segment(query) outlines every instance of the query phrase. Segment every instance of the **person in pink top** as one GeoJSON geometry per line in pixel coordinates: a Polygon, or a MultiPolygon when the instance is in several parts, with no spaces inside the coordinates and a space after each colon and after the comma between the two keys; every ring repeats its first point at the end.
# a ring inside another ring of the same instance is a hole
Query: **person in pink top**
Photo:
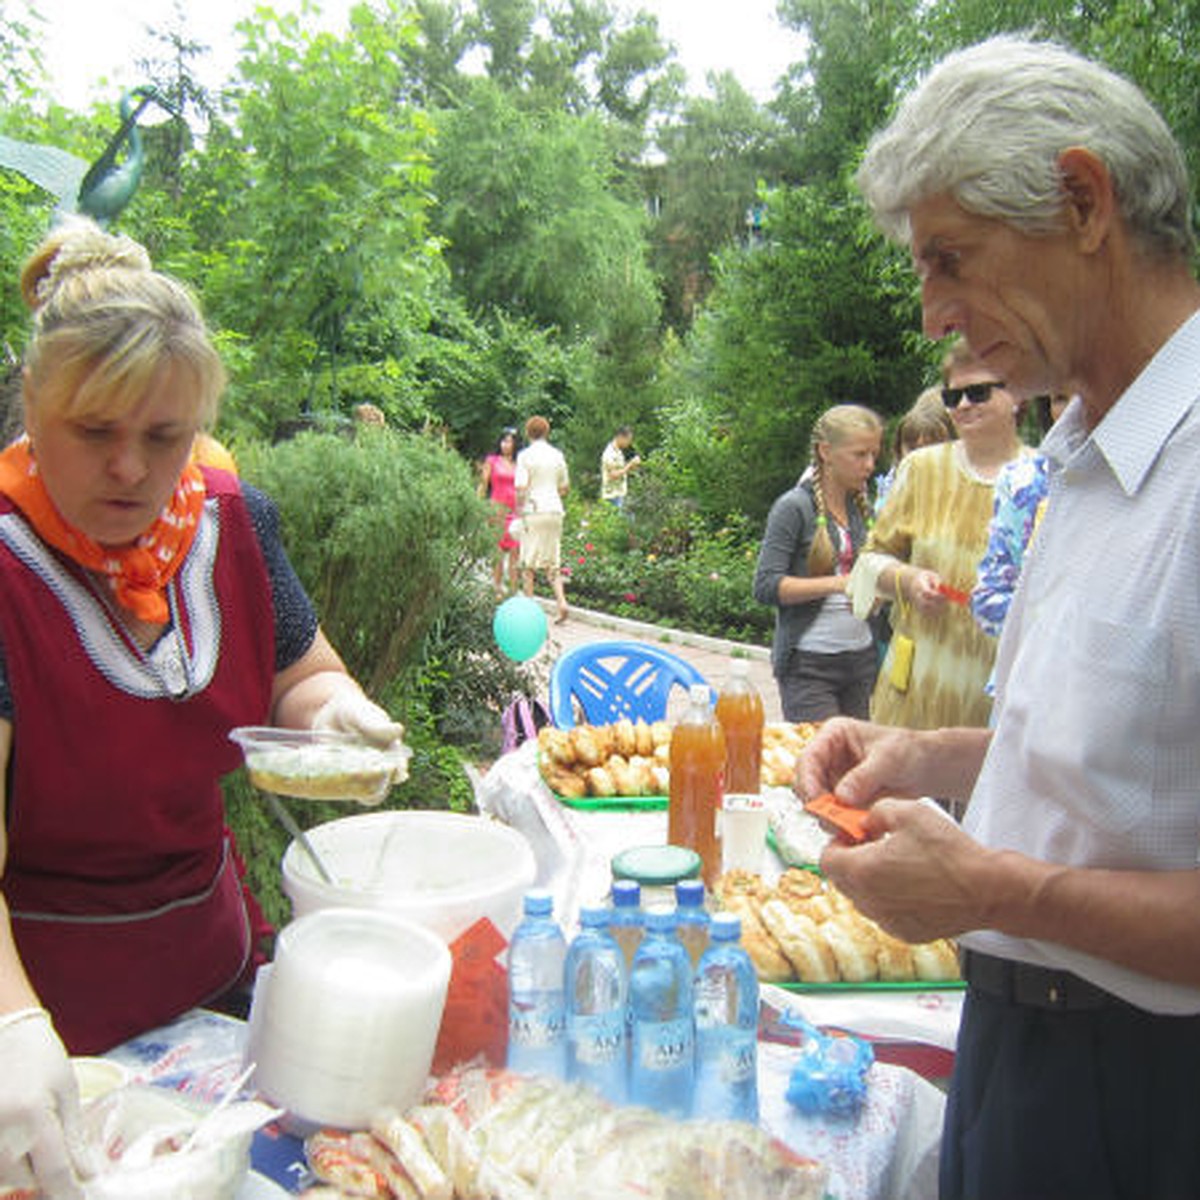
{"type": "Polygon", "coordinates": [[[510,527],[515,514],[516,502],[515,480],[518,437],[516,428],[508,427],[502,431],[495,450],[483,460],[478,495],[491,501],[496,507],[496,523],[502,526],[497,544],[498,552],[493,564],[493,581],[497,599],[501,599],[506,593],[515,593],[519,585],[519,543],[512,533],[510,527]]]}

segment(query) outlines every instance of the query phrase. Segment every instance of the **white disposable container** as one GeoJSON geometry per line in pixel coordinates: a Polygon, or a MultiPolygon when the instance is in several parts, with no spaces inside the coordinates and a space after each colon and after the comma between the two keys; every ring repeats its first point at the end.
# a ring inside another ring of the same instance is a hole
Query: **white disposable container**
{"type": "Polygon", "coordinates": [[[255,1084],[263,1095],[292,1114],[294,1127],[328,1125],[349,1129],[366,1127],[373,1115],[386,1106],[404,1110],[418,1101],[428,1077],[440,1027],[451,970],[451,958],[445,943],[431,932],[395,914],[380,910],[332,908],[311,913],[287,925],[278,935],[273,966],[260,971],[250,1020],[247,1059],[256,1063],[255,1084]]]}
{"type": "Polygon", "coordinates": [[[323,881],[303,848],[293,841],[282,858],[283,889],[292,902],[293,915],[298,918],[322,909],[340,907],[384,909],[402,916],[450,941],[486,915],[507,939],[520,919],[523,893],[534,883],[536,864],[532,851],[522,834],[490,818],[433,811],[388,811],[355,815],[322,824],[306,832],[316,852],[335,880],[333,886],[323,881]]]}

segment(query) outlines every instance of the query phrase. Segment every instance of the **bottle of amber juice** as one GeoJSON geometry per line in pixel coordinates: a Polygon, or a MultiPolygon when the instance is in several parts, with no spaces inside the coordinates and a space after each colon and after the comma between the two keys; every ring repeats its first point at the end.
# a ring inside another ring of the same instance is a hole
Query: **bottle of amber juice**
{"type": "Polygon", "coordinates": [[[671,845],[688,847],[700,854],[702,879],[711,888],[720,872],[720,856],[716,827],[725,787],[726,746],[723,730],[710,709],[710,691],[707,685],[697,684],[689,688],[689,709],[673,730],[670,745],[670,791],[668,817],[668,839],[671,845]]]}
{"type": "Polygon", "coordinates": [[[763,700],[749,677],[749,662],[744,659],[732,659],[730,666],[730,675],[717,700],[715,712],[724,734],[726,753],[725,791],[730,794],[755,794],[760,792],[764,718],[763,700]]]}

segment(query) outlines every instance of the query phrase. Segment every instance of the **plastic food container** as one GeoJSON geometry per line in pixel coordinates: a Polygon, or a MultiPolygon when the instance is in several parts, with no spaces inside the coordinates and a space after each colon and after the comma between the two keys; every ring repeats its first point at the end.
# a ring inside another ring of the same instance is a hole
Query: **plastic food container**
{"type": "Polygon", "coordinates": [[[282,885],[297,918],[327,907],[386,908],[451,941],[482,917],[487,917],[507,939],[521,917],[522,894],[534,883],[537,863],[523,834],[488,817],[429,811],[388,811],[354,815],[309,828],[307,837],[335,880],[331,886],[320,878],[310,858],[296,842],[290,844],[282,860],[282,885]]]}
{"type": "Polygon", "coordinates": [[[250,1020],[247,1060],[257,1063],[255,1079],[260,1092],[289,1112],[296,1132],[308,1132],[307,1126],[331,1125],[346,1129],[363,1128],[380,1109],[391,1106],[404,1111],[419,1100],[431,1067],[451,973],[451,956],[444,942],[431,932],[393,913],[377,910],[342,908],[314,912],[289,924],[279,934],[273,964],[259,973],[250,1020]]]}
{"type": "Polygon", "coordinates": [[[699,854],[688,848],[670,845],[652,845],[630,848],[614,856],[611,863],[613,879],[630,879],[640,884],[643,909],[661,905],[669,907],[675,904],[674,886],[681,880],[699,877],[701,869],[701,859],[699,854]]]}
{"type": "Polygon", "coordinates": [[[330,730],[300,730],[252,726],[233,729],[228,736],[241,747],[251,782],[261,790],[282,796],[322,800],[348,800],[370,805],[382,802],[391,787],[407,778],[412,750],[400,743],[384,748],[373,746],[352,735],[330,730]]]}

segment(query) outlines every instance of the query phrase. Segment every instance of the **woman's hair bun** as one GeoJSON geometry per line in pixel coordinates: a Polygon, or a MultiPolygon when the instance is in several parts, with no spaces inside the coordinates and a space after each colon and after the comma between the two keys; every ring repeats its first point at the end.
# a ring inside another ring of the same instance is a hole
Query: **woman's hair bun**
{"type": "Polygon", "coordinates": [[[87,218],[67,218],[51,232],[26,263],[21,276],[21,293],[26,304],[32,311],[41,308],[68,279],[93,271],[123,270],[150,271],[152,265],[148,254],[142,246],[127,236],[109,234],[87,218]]]}

